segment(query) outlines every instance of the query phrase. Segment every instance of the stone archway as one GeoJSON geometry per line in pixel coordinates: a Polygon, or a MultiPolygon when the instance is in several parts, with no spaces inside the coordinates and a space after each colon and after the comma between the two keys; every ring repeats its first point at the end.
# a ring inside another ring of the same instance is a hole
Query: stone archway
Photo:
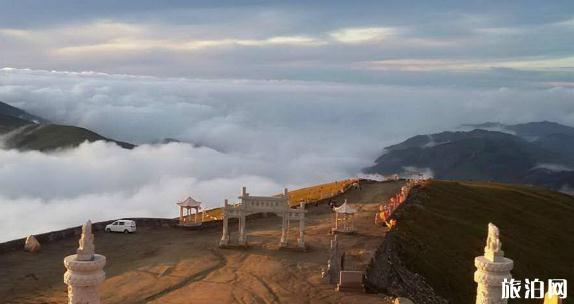
{"type": "Polygon", "coordinates": [[[302,202],[298,208],[293,209],[289,207],[288,194],[288,190],[284,188],[284,193],[280,195],[267,197],[265,196],[251,196],[243,186],[241,196],[238,198],[242,201],[236,205],[230,205],[226,199],[223,209],[223,230],[222,237],[219,243],[219,247],[226,247],[230,246],[229,219],[233,218],[237,218],[239,222],[239,229],[238,246],[247,246],[246,219],[248,215],[260,213],[274,213],[282,218],[282,228],[279,246],[283,248],[288,247],[288,228],[291,220],[299,221],[299,232],[298,247],[304,250],[305,246],[304,240],[305,216],[306,211],[302,202]]]}

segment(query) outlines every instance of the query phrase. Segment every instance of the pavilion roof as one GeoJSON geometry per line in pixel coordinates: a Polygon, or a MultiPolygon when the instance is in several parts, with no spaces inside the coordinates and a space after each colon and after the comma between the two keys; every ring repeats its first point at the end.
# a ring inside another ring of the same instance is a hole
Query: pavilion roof
{"type": "Polygon", "coordinates": [[[189,196],[184,200],[180,202],[179,202],[176,204],[182,207],[201,207],[201,205],[202,203],[196,200],[189,196]]]}
{"type": "Polygon", "coordinates": [[[334,208],[335,212],[340,213],[349,214],[353,214],[357,212],[357,210],[349,205],[345,199],[344,205],[343,203],[341,206],[337,207],[334,208]]]}

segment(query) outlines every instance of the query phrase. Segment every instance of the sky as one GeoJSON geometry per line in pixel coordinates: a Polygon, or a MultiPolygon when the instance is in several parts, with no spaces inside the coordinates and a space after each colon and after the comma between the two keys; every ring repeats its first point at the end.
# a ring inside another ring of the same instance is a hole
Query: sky
{"type": "Polygon", "coordinates": [[[92,71],[119,74],[218,79],[272,79],[405,85],[484,86],[534,86],[538,87],[573,86],[574,49],[574,4],[570,1],[461,1],[363,1],[359,4],[347,1],[117,1],[60,1],[1,0],[0,5],[0,39],[1,49],[0,66],[6,67],[70,71],[92,71]]]}
{"type": "Polygon", "coordinates": [[[574,126],[574,3],[570,1],[408,1],[265,1],[58,1],[0,0],[0,100],[54,122],[88,128],[108,137],[140,145],[135,150],[125,150],[108,143],[86,143],[77,148],[47,153],[0,150],[0,241],[80,224],[87,219],[98,220],[138,216],[176,217],[175,201],[190,195],[211,207],[220,206],[225,198],[234,200],[243,185],[252,193],[268,195],[282,192],[283,187],[294,188],[355,176],[383,153],[383,148],[415,135],[456,129],[458,125],[494,121],[512,123],[547,120],[574,126]],[[156,144],[164,138],[177,138],[182,143],[156,144]],[[34,225],[19,225],[22,218],[28,218],[34,225]]]}

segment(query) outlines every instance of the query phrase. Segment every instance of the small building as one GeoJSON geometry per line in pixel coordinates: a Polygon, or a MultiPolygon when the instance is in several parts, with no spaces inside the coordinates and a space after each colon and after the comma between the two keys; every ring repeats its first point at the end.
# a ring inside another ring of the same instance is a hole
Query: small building
{"type": "Polygon", "coordinates": [[[177,203],[180,209],[179,224],[180,226],[191,227],[196,226],[200,226],[204,220],[204,216],[205,212],[203,212],[203,208],[201,206],[202,203],[190,197],[188,197],[182,201],[177,203]]]}
{"type": "Polygon", "coordinates": [[[357,212],[357,210],[348,204],[346,199],[345,201],[341,206],[332,208],[335,212],[334,227],[332,227],[332,233],[351,233],[355,232],[354,221],[354,217],[357,212]]]}

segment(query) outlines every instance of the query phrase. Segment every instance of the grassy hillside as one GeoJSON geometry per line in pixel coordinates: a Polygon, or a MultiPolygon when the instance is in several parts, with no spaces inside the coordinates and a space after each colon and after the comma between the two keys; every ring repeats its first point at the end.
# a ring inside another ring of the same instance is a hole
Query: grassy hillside
{"type": "MultiPolygon", "coordinates": [[[[432,181],[414,195],[408,203],[401,206],[395,214],[398,220],[397,229],[387,235],[387,239],[394,243],[396,251],[408,270],[423,275],[436,293],[453,303],[474,303],[476,285],[473,281],[474,265],[474,257],[482,254],[486,239],[488,222],[492,222],[500,228],[502,245],[506,256],[516,261],[512,274],[516,279],[537,278],[546,280],[550,278],[561,278],[574,281],[574,197],[540,188],[490,183],[432,181]]],[[[530,303],[523,299],[520,303],[530,303]]],[[[531,303],[542,303],[538,300],[531,303]]]]}

